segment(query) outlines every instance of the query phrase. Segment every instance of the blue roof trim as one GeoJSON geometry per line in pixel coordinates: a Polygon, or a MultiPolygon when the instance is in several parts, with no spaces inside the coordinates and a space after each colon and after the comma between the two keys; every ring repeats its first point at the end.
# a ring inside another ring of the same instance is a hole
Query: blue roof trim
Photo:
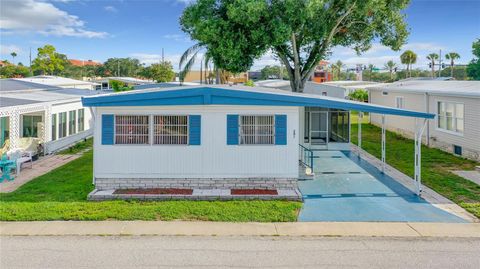
{"type": "Polygon", "coordinates": [[[100,96],[82,98],[83,106],[90,107],[127,106],[155,106],[178,105],[250,105],[275,106],[321,107],[348,110],[355,110],[374,113],[414,117],[432,119],[436,116],[434,114],[414,111],[348,101],[340,99],[336,100],[329,98],[306,96],[301,96],[301,93],[296,96],[281,94],[277,94],[274,92],[255,92],[244,90],[236,90],[220,88],[200,87],[201,88],[185,88],[172,90],[130,93],[126,94],[115,94],[100,96]]]}

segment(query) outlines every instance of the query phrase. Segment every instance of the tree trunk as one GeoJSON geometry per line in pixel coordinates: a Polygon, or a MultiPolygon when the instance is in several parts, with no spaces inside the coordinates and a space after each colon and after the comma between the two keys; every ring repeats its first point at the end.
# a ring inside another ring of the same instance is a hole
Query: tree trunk
{"type": "Polygon", "coordinates": [[[216,81],[215,81],[217,85],[220,84],[220,72],[217,66],[216,71],[216,81]]]}
{"type": "Polygon", "coordinates": [[[297,48],[295,33],[292,33],[291,41],[292,43],[292,50],[294,61],[294,65],[293,80],[291,79],[292,90],[295,92],[302,92],[304,87],[300,88],[301,81],[300,66],[299,56],[299,52],[297,48]]]}
{"type": "Polygon", "coordinates": [[[451,76],[453,79],[453,72],[454,74],[453,70],[454,66],[454,62],[452,59],[451,64],[451,76]]]}

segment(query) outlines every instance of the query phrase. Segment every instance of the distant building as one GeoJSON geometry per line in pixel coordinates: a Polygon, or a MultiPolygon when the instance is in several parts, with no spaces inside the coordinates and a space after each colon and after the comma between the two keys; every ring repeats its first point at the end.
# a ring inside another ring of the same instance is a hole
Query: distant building
{"type": "Polygon", "coordinates": [[[0,148],[8,139],[11,149],[15,148],[20,138],[25,137],[32,137],[39,138],[44,152],[48,154],[65,148],[87,137],[92,135],[92,117],[89,109],[84,108],[81,102],[82,97],[98,94],[99,93],[88,89],[70,88],[64,88],[56,86],[50,86],[17,79],[0,79],[0,148]]]}
{"type": "Polygon", "coordinates": [[[99,85],[95,86],[97,90],[112,90],[111,86],[111,82],[114,81],[118,81],[124,83],[124,86],[130,86],[134,87],[139,85],[150,84],[154,83],[154,81],[152,80],[147,80],[131,77],[107,77],[103,78],[99,78],[92,80],[99,85]]]}
{"type": "MultiPolygon", "coordinates": [[[[327,96],[332,97],[344,99],[348,96],[348,89],[344,87],[332,85],[328,85],[328,83],[319,83],[311,81],[306,81],[304,88],[304,93],[314,94],[323,96],[327,96]]],[[[288,91],[292,91],[291,89],[290,80],[263,80],[261,81],[257,81],[255,84],[260,87],[274,88],[283,90],[288,91]]]]}
{"type": "Polygon", "coordinates": [[[256,81],[262,79],[262,72],[260,71],[249,71],[248,74],[249,79],[256,81]]]}
{"type": "Polygon", "coordinates": [[[98,84],[93,82],[78,80],[56,76],[40,75],[36,76],[24,78],[16,78],[16,80],[44,85],[44,87],[53,86],[55,87],[66,88],[85,89],[94,90],[98,84]]]}
{"type": "Polygon", "coordinates": [[[318,65],[317,65],[313,74],[312,75],[311,80],[314,82],[321,83],[331,81],[333,78],[333,74],[327,70],[328,62],[326,61],[320,61],[318,65]]]}
{"type": "Polygon", "coordinates": [[[102,63],[90,60],[86,60],[69,59],[68,61],[74,66],[98,66],[102,65],[102,63]]]}
{"type": "MultiPolygon", "coordinates": [[[[426,112],[436,114],[435,119],[429,122],[424,133],[425,144],[475,160],[480,160],[480,81],[455,81],[416,79],[412,79],[369,87],[369,99],[372,104],[426,112]]],[[[390,115],[386,117],[386,128],[408,137],[413,137],[415,125],[415,121],[407,118],[390,115]]],[[[381,115],[371,115],[370,119],[373,124],[381,125],[381,115]]]]}
{"type": "MultiPolygon", "coordinates": [[[[202,72],[194,70],[187,73],[184,79],[184,82],[195,82],[200,83],[201,81],[205,81],[205,72],[202,72]]],[[[248,73],[243,72],[245,73],[233,74],[228,78],[228,82],[231,83],[245,83],[249,78],[248,73]]],[[[216,77],[216,76],[215,72],[211,71],[210,70],[207,74],[207,78],[209,78],[212,83],[215,83],[216,77]]]]}

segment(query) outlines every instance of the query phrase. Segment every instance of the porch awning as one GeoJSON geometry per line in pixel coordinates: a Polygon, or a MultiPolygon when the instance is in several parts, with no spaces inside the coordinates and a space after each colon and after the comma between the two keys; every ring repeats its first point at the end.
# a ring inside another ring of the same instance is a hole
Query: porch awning
{"type": "Polygon", "coordinates": [[[256,87],[236,86],[227,86],[223,85],[217,86],[186,86],[169,88],[142,90],[137,90],[120,93],[116,93],[87,97],[82,98],[83,106],[90,107],[129,106],[158,106],[191,105],[245,105],[268,106],[287,106],[310,107],[320,107],[347,110],[353,110],[365,112],[431,119],[435,117],[434,114],[370,104],[318,95],[310,94],[288,92],[276,89],[256,87]]]}

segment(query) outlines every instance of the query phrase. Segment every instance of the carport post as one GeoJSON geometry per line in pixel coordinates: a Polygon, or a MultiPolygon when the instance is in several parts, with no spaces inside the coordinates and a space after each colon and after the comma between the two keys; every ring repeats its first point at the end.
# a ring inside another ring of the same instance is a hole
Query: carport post
{"type": "Polygon", "coordinates": [[[362,145],[362,140],[361,136],[362,130],[363,112],[359,111],[358,116],[358,147],[359,149],[358,154],[358,158],[360,158],[362,145]]]}
{"type": "Polygon", "coordinates": [[[415,152],[415,156],[414,163],[415,161],[414,178],[416,186],[416,192],[418,196],[421,196],[422,189],[421,186],[421,149],[423,132],[429,120],[425,119],[419,131],[418,128],[417,119],[415,119],[415,137],[414,142],[415,152]]]}
{"type": "Polygon", "coordinates": [[[381,153],[382,169],[382,173],[384,173],[385,169],[386,151],[386,145],[385,128],[385,114],[382,114],[382,127],[381,140],[382,138],[381,145],[381,153]]]}

